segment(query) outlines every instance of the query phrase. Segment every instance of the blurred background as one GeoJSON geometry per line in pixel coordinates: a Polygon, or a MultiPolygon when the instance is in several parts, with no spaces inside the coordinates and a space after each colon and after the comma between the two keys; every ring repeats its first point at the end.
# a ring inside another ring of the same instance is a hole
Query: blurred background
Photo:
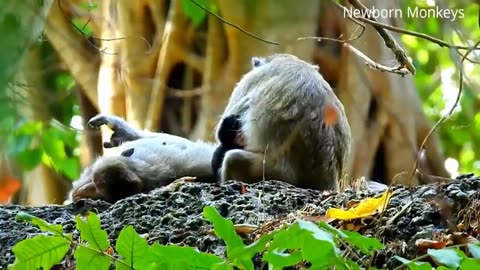
{"type": "MultiPolygon", "coordinates": [[[[398,65],[395,57],[375,30],[369,25],[362,26],[349,20],[336,2],[350,9],[349,1],[311,0],[82,0],[0,1],[0,32],[2,37],[0,55],[0,204],[11,203],[33,205],[62,204],[72,183],[86,166],[102,153],[102,134],[84,127],[87,120],[98,113],[114,114],[123,117],[138,128],[166,132],[194,139],[213,140],[213,129],[235,84],[250,67],[250,57],[286,52],[318,65],[321,73],[332,86],[344,105],[352,131],[353,141],[352,156],[348,168],[349,177],[363,177],[386,183],[407,183],[423,140],[432,127],[453,105],[459,88],[460,60],[467,50],[449,49],[422,38],[390,32],[404,49],[416,68],[416,74],[403,76],[366,67],[364,60],[337,41],[325,39],[320,41],[306,37],[321,37],[344,40],[376,62],[391,67],[398,65]],[[209,14],[206,10],[223,18],[228,24],[209,14]],[[243,33],[238,27],[258,37],[243,33]]],[[[430,138],[422,154],[413,184],[428,183],[450,178],[462,173],[480,171],[480,98],[479,53],[475,50],[463,64],[465,74],[463,93],[454,114],[430,138]]],[[[362,0],[363,5],[377,9],[401,10],[404,15],[377,19],[382,23],[432,36],[449,44],[472,46],[480,38],[478,1],[431,0],[413,1],[362,0]],[[407,8],[462,10],[455,19],[430,16],[423,18],[407,16],[407,8]]]]}

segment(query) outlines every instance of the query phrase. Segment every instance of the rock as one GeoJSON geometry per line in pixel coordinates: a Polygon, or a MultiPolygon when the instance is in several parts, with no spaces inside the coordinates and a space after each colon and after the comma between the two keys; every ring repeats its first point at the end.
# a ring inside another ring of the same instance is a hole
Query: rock
{"type": "MultiPolygon", "coordinates": [[[[329,207],[344,207],[350,200],[360,200],[366,197],[377,196],[382,193],[371,191],[336,193],[300,189],[286,183],[277,181],[268,181],[247,185],[234,181],[229,181],[223,184],[186,183],[174,190],[158,189],[146,194],[139,194],[122,200],[112,205],[99,201],[85,200],[64,206],[29,207],[14,205],[0,206],[0,269],[6,269],[7,265],[15,260],[11,248],[20,241],[41,232],[35,226],[14,220],[17,212],[23,211],[54,223],[63,225],[66,232],[72,232],[75,227],[74,219],[76,215],[88,210],[97,212],[102,222],[102,226],[107,232],[113,246],[121,228],[131,224],[139,234],[145,234],[150,242],[183,244],[196,247],[201,251],[225,256],[225,247],[223,242],[209,232],[213,226],[202,217],[203,206],[215,206],[221,215],[231,220],[235,224],[247,224],[260,226],[270,220],[283,217],[309,206],[309,215],[323,215],[329,207]]],[[[401,186],[392,187],[393,195],[385,212],[362,230],[362,234],[371,235],[383,241],[387,248],[379,253],[373,261],[377,268],[398,266],[400,262],[393,260],[393,255],[398,255],[408,258],[413,258],[421,254],[414,248],[414,239],[441,232],[447,233],[449,229],[449,222],[456,222],[456,216],[446,216],[446,210],[438,206],[437,199],[444,198],[450,200],[451,213],[457,213],[466,206],[469,198],[479,196],[480,178],[471,175],[460,177],[449,183],[416,187],[411,189],[401,186]],[[404,207],[411,202],[412,196],[414,200],[409,208],[391,220],[404,207]],[[408,248],[397,248],[406,244],[408,248]]],[[[251,243],[250,235],[242,235],[246,243],[251,243]]],[[[337,226],[338,221],[331,224],[337,226]]]]}

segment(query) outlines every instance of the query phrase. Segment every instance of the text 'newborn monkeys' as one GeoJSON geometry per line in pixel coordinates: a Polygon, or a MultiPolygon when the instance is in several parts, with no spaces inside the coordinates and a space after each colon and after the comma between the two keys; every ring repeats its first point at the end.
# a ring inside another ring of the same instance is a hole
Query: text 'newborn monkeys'
{"type": "Polygon", "coordinates": [[[278,54],[263,58],[252,58],[253,69],[242,77],[233,91],[220,122],[217,126],[216,137],[221,144],[215,152],[212,162],[213,171],[220,174],[221,181],[233,179],[252,183],[261,180],[282,180],[300,187],[321,190],[338,190],[339,179],[343,176],[350,149],[351,139],[350,128],[342,105],[329,85],[319,73],[317,67],[289,54],[278,54]]]}

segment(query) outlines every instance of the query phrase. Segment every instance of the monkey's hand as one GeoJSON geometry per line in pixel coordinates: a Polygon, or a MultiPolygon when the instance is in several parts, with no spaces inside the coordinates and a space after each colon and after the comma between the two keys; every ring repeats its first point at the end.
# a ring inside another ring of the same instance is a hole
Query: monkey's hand
{"type": "Polygon", "coordinates": [[[226,148],[231,149],[244,148],[245,143],[241,129],[242,125],[239,115],[233,114],[222,119],[219,127],[217,131],[217,138],[226,148]]]}
{"type": "Polygon", "coordinates": [[[123,143],[129,141],[133,141],[145,137],[142,133],[129,124],[123,119],[117,116],[100,114],[91,118],[88,123],[89,128],[98,129],[103,125],[107,125],[113,132],[109,142],[104,142],[104,148],[110,148],[119,146],[123,143]]]}

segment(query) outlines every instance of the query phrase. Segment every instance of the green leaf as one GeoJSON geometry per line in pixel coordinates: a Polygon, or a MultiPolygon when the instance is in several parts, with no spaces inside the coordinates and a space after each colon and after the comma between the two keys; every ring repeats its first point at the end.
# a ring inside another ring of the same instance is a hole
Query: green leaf
{"type": "Polygon", "coordinates": [[[80,165],[78,159],[74,158],[65,158],[67,159],[63,159],[57,160],[55,165],[58,170],[62,173],[66,175],[69,179],[76,179],[79,177],[80,173],[80,165]]]}
{"type": "Polygon", "coordinates": [[[348,236],[344,239],[345,241],[359,249],[363,254],[372,255],[374,251],[380,250],[384,247],[383,245],[378,239],[370,237],[366,237],[356,232],[350,231],[344,231],[342,232],[348,236]]]}
{"type": "Polygon", "coordinates": [[[8,269],[17,269],[21,270],[30,269],[39,269],[37,268],[49,269],[54,265],[60,263],[68,251],[71,243],[70,241],[60,236],[38,235],[32,238],[23,240],[15,245],[12,250],[15,255],[15,260],[13,264],[9,265],[8,269]]]}
{"type": "Polygon", "coordinates": [[[264,253],[263,257],[263,261],[264,260],[270,263],[276,269],[282,269],[286,267],[296,265],[301,262],[302,258],[302,252],[298,250],[296,251],[291,252],[290,254],[281,252],[277,249],[276,249],[269,252],[264,253]]]}
{"type": "Polygon", "coordinates": [[[210,206],[206,206],[203,210],[203,214],[206,219],[213,223],[214,229],[215,234],[224,241],[227,246],[227,256],[233,249],[240,248],[244,248],[245,246],[242,240],[236,233],[233,224],[230,220],[223,218],[214,207],[210,206]]]}
{"type": "Polygon", "coordinates": [[[18,212],[16,216],[17,220],[30,223],[38,227],[43,231],[52,233],[56,236],[58,236],[67,237],[67,239],[71,239],[71,237],[69,237],[68,238],[69,234],[64,235],[63,230],[63,226],[59,224],[55,224],[49,223],[46,221],[42,219],[24,212],[18,212]]]}
{"type": "Polygon", "coordinates": [[[480,246],[477,244],[468,244],[468,247],[469,251],[474,258],[479,259],[480,259],[480,246]]]}
{"type": "Polygon", "coordinates": [[[35,135],[41,132],[43,128],[44,124],[40,121],[35,121],[29,120],[31,121],[26,121],[19,125],[19,126],[16,131],[17,134],[20,135],[35,135]]]}
{"type": "Polygon", "coordinates": [[[475,270],[480,269],[480,260],[471,258],[466,258],[462,261],[460,270],[475,270]]]}
{"type": "Polygon", "coordinates": [[[42,148],[44,149],[45,153],[53,159],[53,160],[55,164],[57,160],[66,158],[64,142],[60,139],[58,135],[58,131],[54,128],[50,128],[46,130],[45,130],[42,136],[41,141],[42,148]]]}
{"type": "Polygon", "coordinates": [[[449,267],[456,269],[460,266],[461,260],[462,259],[455,250],[446,248],[444,249],[428,249],[427,253],[438,263],[443,264],[449,267]]]}
{"type": "Polygon", "coordinates": [[[182,247],[175,245],[164,246],[157,243],[154,243],[149,249],[145,259],[145,262],[142,268],[143,269],[210,269],[216,265],[219,265],[214,269],[233,269],[221,264],[224,262],[222,258],[212,254],[198,252],[198,251],[191,247],[182,247]]]}
{"type": "Polygon", "coordinates": [[[108,270],[111,264],[111,259],[105,254],[99,251],[91,249],[87,247],[82,246],[78,246],[74,253],[74,257],[77,263],[76,268],[78,270],[108,270]]]}
{"type": "Polygon", "coordinates": [[[42,157],[44,153],[42,149],[40,148],[36,148],[32,149],[27,149],[24,151],[17,154],[15,159],[22,167],[24,170],[29,171],[35,168],[39,165],[40,165],[42,161],[42,157]]]}
{"type": "Polygon", "coordinates": [[[204,217],[213,223],[214,229],[215,234],[224,241],[227,247],[227,256],[229,260],[233,262],[234,266],[243,269],[249,270],[254,268],[253,261],[252,263],[251,257],[244,257],[246,251],[246,247],[243,242],[241,238],[236,234],[233,224],[230,220],[223,218],[217,211],[214,207],[210,206],[206,206],[203,210],[204,217]],[[235,255],[240,257],[233,256],[235,255]]]}
{"type": "Polygon", "coordinates": [[[245,257],[245,259],[250,259],[255,255],[265,250],[266,246],[278,232],[279,231],[273,231],[263,236],[246,247],[232,250],[232,252],[231,256],[235,258],[241,257],[245,257]]]}
{"type": "MultiPolygon", "coordinates": [[[[197,26],[201,24],[205,19],[207,14],[207,12],[199,7],[194,3],[190,0],[182,0],[182,8],[186,16],[191,19],[191,20],[195,26],[197,26]]],[[[198,4],[208,9],[208,0],[195,0],[198,4]]]]}
{"type": "MultiPolygon", "coordinates": [[[[72,88],[75,84],[75,82],[73,76],[68,72],[59,72],[55,77],[55,86],[57,89],[68,90],[72,88]]],[[[85,35],[88,29],[84,29],[83,28],[85,24],[79,19],[74,17],[73,22],[79,29],[83,29],[85,35]]],[[[91,33],[91,26],[90,28],[90,34],[87,34],[88,35],[92,34],[91,33]]]]}
{"type": "Polygon", "coordinates": [[[429,263],[423,262],[410,261],[410,260],[403,258],[399,256],[394,256],[395,259],[399,260],[403,264],[408,266],[410,270],[432,270],[432,266],[429,263]]]}
{"type": "Polygon", "coordinates": [[[378,240],[376,238],[364,236],[356,232],[345,230],[341,231],[328,224],[324,222],[320,222],[319,226],[329,232],[340,238],[346,242],[354,246],[362,252],[363,254],[372,255],[374,251],[381,249],[385,246],[378,240]]]}
{"type": "MultiPolygon", "coordinates": [[[[116,249],[119,254],[125,259],[125,263],[133,269],[142,269],[142,263],[148,251],[149,247],[146,240],[139,235],[134,229],[132,225],[129,225],[123,228],[118,237],[116,244],[116,249]]],[[[121,263],[117,263],[117,270],[118,268],[121,263]]]]}
{"type": "Polygon", "coordinates": [[[27,150],[30,146],[33,139],[33,135],[29,135],[21,134],[22,135],[17,135],[14,139],[14,141],[11,145],[11,147],[9,147],[8,152],[10,156],[14,156],[18,154],[27,150]]]}
{"type": "MultiPolygon", "coordinates": [[[[365,268],[363,268],[355,262],[351,260],[347,260],[345,265],[346,269],[351,270],[362,270],[365,268]]],[[[377,268],[373,267],[368,267],[368,270],[378,270],[377,268]]]]}
{"type": "Polygon", "coordinates": [[[81,239],[87,241],[89,247],[91,247],[99,251],[103,251],[109,247],[108,237],[106,231],[101,229],[101,225],[99,217],[93,212],[88,212],[86,219],[85,221],[79,216],[76,217],[76,226],[80,233],[81,239]]]}
{"type": "Polygon", "coordinates": [[[336,246],[334,240],[334,236],[330,233],[320,228],[313,222],[299,220],[287,229],[279,232],[275,235],[268,249],[264,254],[264,259],[276,268],[280,269],[287,266],[291,266],[299,262],[300,256],[294,252],[301,252],[301,259],[311,262],[313,269],[322,269],[336,266],[339,270],[347,267],[347,262],[340,255],[340,251],[336,246]]]}

